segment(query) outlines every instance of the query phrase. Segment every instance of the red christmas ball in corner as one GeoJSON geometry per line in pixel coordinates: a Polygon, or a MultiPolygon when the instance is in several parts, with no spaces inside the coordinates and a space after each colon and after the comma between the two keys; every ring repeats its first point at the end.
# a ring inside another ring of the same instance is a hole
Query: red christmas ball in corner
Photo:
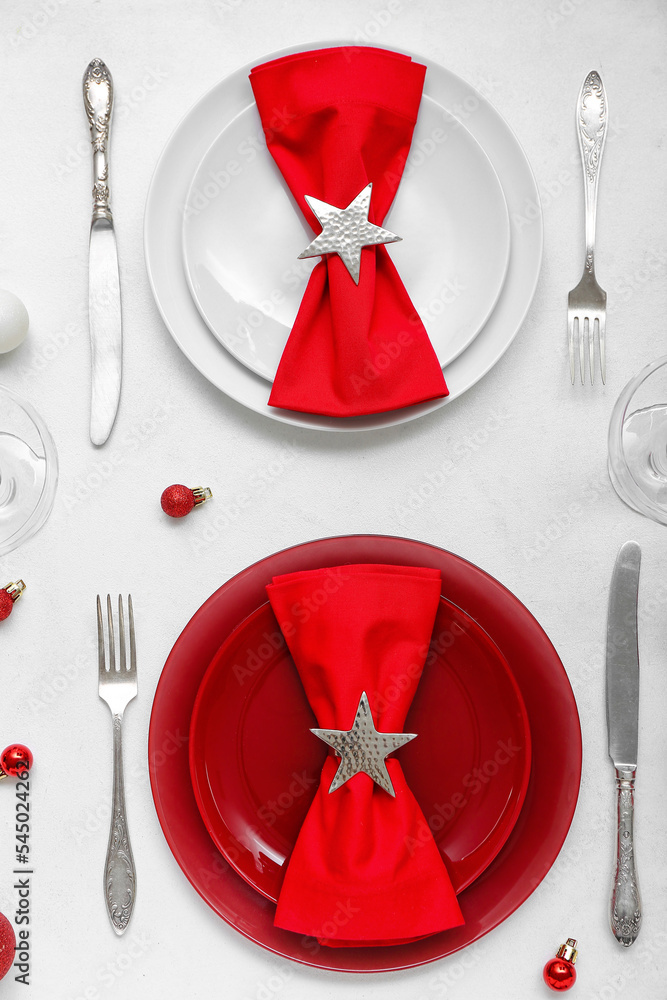
{"type": "Polygon", "coordinates": [[[21,596],[26,586],[22,580],[17,581],[9,584],[0,590],[0,622],[9,617],[13,609],[14,604],[21,596]]]}
{"type": "Polygon", "coordinates": [[[211,489],[199,487],[192,489],[180,484],[174,484],[164,490],[161,497],[161,508],[169,517],[180,518],[186,516],[195,507],[212,498],[211,489]]]}
{"type": "Polygon", "coordinates": [[[569,990],[574,984],[576,980],[576,974],[575,963],[577,959],[576,940],[571,938],[558,949],[556,957],[548,961],[543,970],[543,977],[546,984],[552,991],[563,992],[569,990]]]}
{"type": "Polygon", "coordinates": [[[22,744],[16,743],[5,748],[0,755],[0,778],[8,776],[16,777],[26,771],[31,769],[33,762],[33,756],[29,748],[22,744]]]}
{"type": "Polygon", "coordinates": [[[15,934],[11,922],[0,912],[0,980],[4,977],[11,968],[14,961],[16,942],[15,934]]]}

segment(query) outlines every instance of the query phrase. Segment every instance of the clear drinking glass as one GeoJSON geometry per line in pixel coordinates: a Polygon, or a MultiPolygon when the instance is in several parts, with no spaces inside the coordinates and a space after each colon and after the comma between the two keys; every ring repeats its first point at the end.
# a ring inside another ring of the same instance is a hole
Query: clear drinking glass
{"type": "Polygon", "coordinates": [[[32,406],[9,389],[0,385],[0,556],[6,555],[40,529],[50,514],[54,501],[58,477],[58,465],[56,448],[47,426],[32,406]]]}
{"type": "Polygon", "coordinates": [[[667,354],[646,366],[623,389],[614,407],[610,420],[608,436],[608,464],[610,479],[619,497],[634,510],[662,524],[667,524],[667,354]]]}

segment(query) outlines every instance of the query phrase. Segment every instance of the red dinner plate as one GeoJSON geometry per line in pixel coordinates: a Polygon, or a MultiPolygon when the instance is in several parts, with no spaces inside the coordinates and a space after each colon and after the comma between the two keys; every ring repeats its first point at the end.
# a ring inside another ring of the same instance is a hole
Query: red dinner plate
{"type": "Polygon", "coordinates": [[[420,542],[385,536],[344,536],[311,542],[279,552],[247,568],[216,591],[192,618],[176,642],[162,672],[154,700],[149,733],[149,764],[152,789],[159,821],[176,860],[196,890],[223,919],[253,941],[282,956],[320,968],[357,972],[377,972],[415,967],[458,951],[494,928],[524,902],[546,875],[563,845],[575,809],[581,774],[581,735],[576,705],[567,676],[552,644],[533,616],[504,586],[478,568],[447,551],[420,542]],[[386,947],[329,948],[312,939],[274,927],[274,904],[251,887],[224,858],[210,837],[197,806],[189,771],[188,734],[196,696],[205,673],[225,638],[266,601],[265,586],[276,575],[348,563],[382,563],[434,567],[442,573],[444,595],[482,628],[500,650],[518,683],[528,716],[532,740],[531,772],[523,808],[504,846],[486,870],[459,897],[465,925],[409,944],[386,947]]]}
{"type": "MultiPolygon", "coordinates": [[[[227,860],[254,888],[276,903],[289,857],[317,787],[327,748],[309,732],[318,725],[269,603],[259,608],[232,633],[215,656],[198,691],[190,728],[190,767],[195,796],[209,833],[227,860]]],[[[483,630],[458,608],[441,598],[426,666],[404,728],[419,735],[399,753],[402,768],[440,848],[457,894],[471,884],[499,853],[520,813],[530,775],[530,732],[521,694],[503,656],[483,630]]]]}

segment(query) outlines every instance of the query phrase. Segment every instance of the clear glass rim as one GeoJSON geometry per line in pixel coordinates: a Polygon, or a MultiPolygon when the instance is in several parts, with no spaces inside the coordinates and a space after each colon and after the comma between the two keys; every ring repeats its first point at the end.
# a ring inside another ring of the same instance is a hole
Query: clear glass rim
{"type": "Polygon", "coordinates": [[[630,404],[637,390],[656,370],[667,365],[667,355],[663,355],[640,370],[626,385],[618,397],[611,414],[608,431],[608,470],[611,483],[619,496],[631,509],[667,526],[667,508],[650,499],[637,483],[627,462],[623,446],[623,428],[630,404]]]}
{"type": "Polygon", "coordinates": [[[40,495],[31,513],[23,525],[8,538],[0,542],[0,557],[5,556],[31,537],[43,526],[52,510],[58,482],[58,457],[55,443],[44,420],[31,404],[4,384],[0,384],[0,396],[5,395],[24,411],[35,427],[43,446],[46,465],[46,472],[40,495]]]}

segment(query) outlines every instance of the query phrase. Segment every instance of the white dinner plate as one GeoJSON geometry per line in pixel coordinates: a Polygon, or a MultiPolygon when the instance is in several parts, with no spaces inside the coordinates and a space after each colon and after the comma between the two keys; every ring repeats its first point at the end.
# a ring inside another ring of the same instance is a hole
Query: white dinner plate
{"type": "MultiPolygon", "coordinates": [[[[317,259],[297,260],[313,235],[265,145],[250,144],[247,139],[262,129],[254,101],[226,126],[203,157],[188,192],[183,221],[183,251],[186,274],[195,303],[213,334],[237,359],[272,382],[309,278],[317,259]],[[219,184],[233,161],[240,165],[222,190],[219,184]]],[[[509,216],[499,179],[485,152],[460,122],[429,97],[422,98],[410,156],[395,201],[383,224],[403,239],[388,250],[423,321],[442,367],[448,365],[466,348],[485,323],[498,299],[507,270],[510,248],[509,216]]]]}
{"type": "MultiPolygon", "coordinates": [[[[278,409],[268,405],[270,387],[266,380],[237,361],[210,332],[191,296],[182,261],[182,217],[190,185],[200,161],[223,128],[253,103],[248,76],[252,66],[243,67],[213,87],[184,117],[163,149],[150,186],[145,214],[144,241],[148,275],[158,308],[175,342],[206,378],[232,398],[255,411],[288,424],[331,430],[364,430],[400,424],[450,403],[483,377],[508,348],[520,328],[533,297],[540,269],[542,246],[542,220],[538,190],[529,164],[513,132],[495,109],[466,82],[430,60],[420,60],[427,65],[424,93],[460,120],[485,151],[501,182],[511,222],[511,248],[507,275],[496,306],[484,327],[468,346],[444,371],[450,396],[398,410],[363,417],[337,418],[278,409]]],[[[222,190],[233,178],[222,174],[216,179],[222,190]]],[[[297,46],[267,59],[313,47],[297,46]]],[[[247,138],[261,148],[262,132],[247,138]]]]}

